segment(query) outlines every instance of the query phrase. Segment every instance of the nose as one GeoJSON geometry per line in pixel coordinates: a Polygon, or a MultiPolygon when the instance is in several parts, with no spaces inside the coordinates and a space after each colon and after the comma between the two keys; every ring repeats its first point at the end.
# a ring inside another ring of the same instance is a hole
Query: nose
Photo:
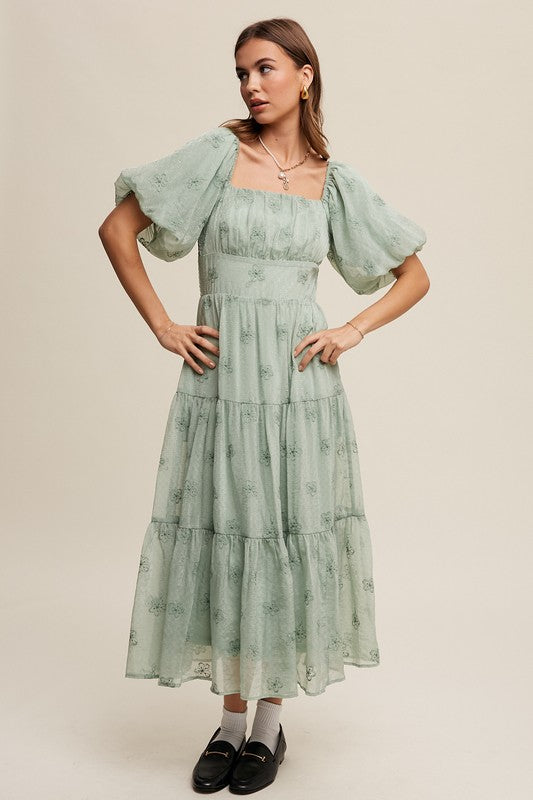
{"type": "Polygon", "coordinates": [[[252,97],[260,93],[260,82],[258,76],[251,75],[246,83],[247,101],[249,106],[252,97]]]}

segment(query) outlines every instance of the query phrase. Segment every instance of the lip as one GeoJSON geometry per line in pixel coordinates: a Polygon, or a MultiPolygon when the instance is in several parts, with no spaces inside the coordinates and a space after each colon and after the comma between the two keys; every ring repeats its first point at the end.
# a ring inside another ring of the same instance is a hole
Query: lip
{"type": "Polygon", "coordinates": [[[263,101],[259,103],[251,104],[250,106],[252,110],[259,110],[264,108],[268,104],[267,101],[263,101]]]}

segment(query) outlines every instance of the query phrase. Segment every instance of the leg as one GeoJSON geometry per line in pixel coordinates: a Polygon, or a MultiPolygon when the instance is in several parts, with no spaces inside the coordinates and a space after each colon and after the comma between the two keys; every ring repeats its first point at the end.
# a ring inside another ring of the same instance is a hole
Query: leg
{"type": "Polygon", "coordinates": [[[282,698],[278,697],[271,697],[267,698],[261,698],[257,702],[255,715],[250,736],[250,741],[259,741],[265,744],[271,751],[274,755],[279,739],[280,729],[280,717],[282,702],[282,698]]]}
{"type": "Polygon", "coordinates": [[[231,711],[236,712],[242,712],[247,710],[247,699],[242,699],[239,693],[232,694],[224,695],[224,707],[231,711]]]}
{"type": "Polygon", "coordinates": [[[237,751],[246,735],[247,722],[246,718],[247,712],[247,700],[241,698],[239,693],[224,695],[221,724],[219,733],[214,737],[213,741],[221,739],[230,742],[237,751]]]}

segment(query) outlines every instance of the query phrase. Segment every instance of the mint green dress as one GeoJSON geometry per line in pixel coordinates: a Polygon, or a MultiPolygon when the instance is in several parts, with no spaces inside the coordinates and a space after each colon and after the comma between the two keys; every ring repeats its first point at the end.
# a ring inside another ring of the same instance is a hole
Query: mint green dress
{"type": "Polygon", "coordinates": [[[370,294],[394,281],[392,270],[426,243],[425,231],[386,203],[349,164],[329,160],[322,199],[314,200],[287,193],[234,187],[230,181],[240,142],[229,128],[216,126],[155,162],[123,170],[115,182],[116,205],[132,191],[151,223],[137,238],[155,256],[169,262],[185,256],[198,243],[199,293],[196,322],[219,330],[217,366],[199,375],[183,360],[176,392],[172,397],[158,465],[152,514],[142,545],[132,612],[125,677],[157,679],[160,686],[177,687],[192,679],[209,680],[211,692],[221,695],[239,692],[244,699],[298,696],[298,686],[308,695],[322,694],[330,683],[345,680],[344,664],[370,668],[380,663],[375,624],[371,539],[364,507],[356,435],[338,364],[325,365],[317,354],[301,373],[297,367],[307,349],[294,358],[293,347],[310,332],[330,327],[315,297],[319,266],[326,256],[354,293],[370,294]]]}

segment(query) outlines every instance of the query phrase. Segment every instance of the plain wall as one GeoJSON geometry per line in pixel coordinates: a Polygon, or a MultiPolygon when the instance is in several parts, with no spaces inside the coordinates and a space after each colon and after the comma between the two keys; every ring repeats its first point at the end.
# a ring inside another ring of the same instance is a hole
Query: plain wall
{"type": "MultiPolygon", "coordinates": [[[[318,697],[285,700],[282,715],[289,751],[270,794],[276,797],[321,797],[332,789],[374,798],[524,798],[532,789],[531,753],[531,344],[531,4],[524,2],[373,2],[241,4],[59,2],[4,4],[2,239],[2,652],[5,796],[12,800],[33,797],[73,800],[187,796],[189,771],[220,719],[222,701],[200,680],[172,689],[123,677],[133,594],[142,539],[149,517],[166,416],[183,361],[161,347],[121,288],[96,231],[114,205],[113,182],[123,168],[153,160],[230,117],[247,116],[234,71],[233,45],[243,26],[276,15],[294,17],[305,27],[319,54],[324,85],[325,129],[332,157],[353,164],[385,199],[427,230],[428,242],[418,254],[432,281],[429,293],[411,310],[338,358],[357,433],[367,515],[372,533],[380,666],[370,671],[346,667],[346,678],[318,697]]],[[[198,292],[196,248],[183,260],[165,264],[140,248],[148,274],[172,319],[194,323],[198,292]]],[[[357,297],[326,260],[321,264],[317,297],[331,326],[342,324],[387,291],[357,297]]]]}

